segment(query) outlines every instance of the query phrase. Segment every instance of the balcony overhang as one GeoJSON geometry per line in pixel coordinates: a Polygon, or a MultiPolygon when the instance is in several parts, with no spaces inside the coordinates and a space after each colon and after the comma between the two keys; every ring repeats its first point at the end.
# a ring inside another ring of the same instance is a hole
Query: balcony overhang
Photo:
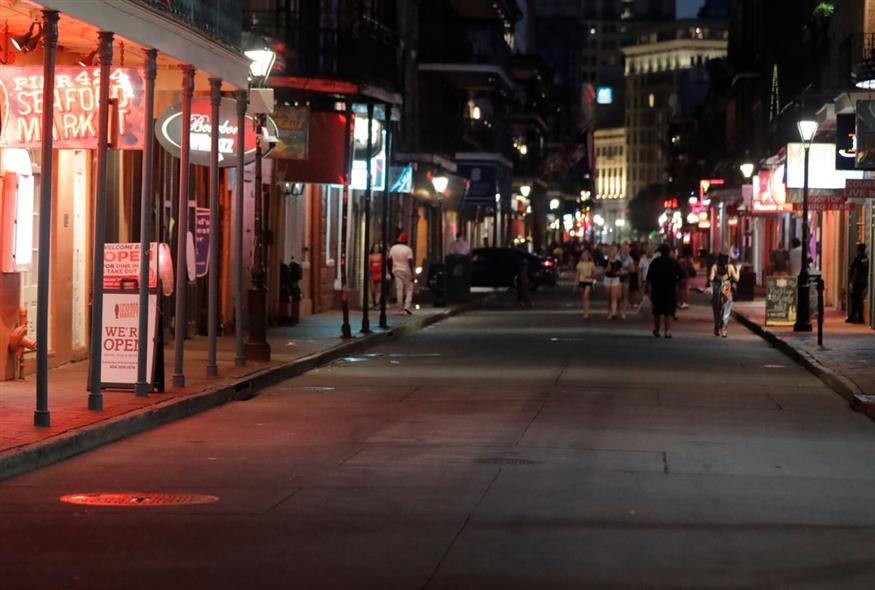
{"type": "Polygon", "coordinates": [[[65,15],[90,24],[99,29],[112,32],[141,46],[159,48],[163,54],[215,77],[236,88],[247,88],[250,62],[242,52],[216,41],[169,16],[134,2],[120,2],[116,0],[38,0],[42,7],[56,10],[65,15]]]}
{"type": "Polygon", "coordinates": [[[536,128],[540,129],[545,133],[547,133],[549,129],[548,125],[540,115],[536,113],[515,113],[510,116],[511,124],[515,127],[536,128]]]}
{"type": "Polygon", "coordinates": [[[403,101],[400,94],[387,91],[379,87],[336,79],[278,75],[271,77],[268,82],[269,87],[282,88],[332,95],[342,98],[357,97],[364,99],[372,99],[376,102],[394,105],[401,105],[403,101]]]}
{"type": "Polygon", "coordinates": [[[513,82],[505,70],[501,66],[489,64],[426,63],[419,64],[419,71],[424,72],[434,72],[442,74],[456,86],[466,90],[505,90],[512,93],[513,87],[513,82]]]}

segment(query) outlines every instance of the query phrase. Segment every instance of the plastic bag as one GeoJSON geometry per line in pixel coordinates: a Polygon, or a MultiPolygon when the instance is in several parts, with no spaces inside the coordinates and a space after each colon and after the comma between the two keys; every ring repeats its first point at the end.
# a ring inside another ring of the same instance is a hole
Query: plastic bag
{"type": "Polygon", "coordinates": [[[648,295],[644,295],[641,302],[638,307],[638,314],[643,317],[648,317],[652,314],[653,310],[653,306],[652,301],[648,295]]]}

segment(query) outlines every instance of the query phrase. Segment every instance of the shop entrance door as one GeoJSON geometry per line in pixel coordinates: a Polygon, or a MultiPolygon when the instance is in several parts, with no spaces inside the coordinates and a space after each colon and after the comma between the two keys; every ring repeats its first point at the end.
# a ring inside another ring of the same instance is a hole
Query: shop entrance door
{"type": "Polygon", "coordinates": [[[78,149],[74,154],[73,161],[73,202],[72,301],[72,345],[74,349],[84,347],[86,343],[87,301],[86,277],[87,259],[87,212],[88,208],[87,197],[87,185],[88,179],[86,171],[87,161],[87,152],[78,149]]]}

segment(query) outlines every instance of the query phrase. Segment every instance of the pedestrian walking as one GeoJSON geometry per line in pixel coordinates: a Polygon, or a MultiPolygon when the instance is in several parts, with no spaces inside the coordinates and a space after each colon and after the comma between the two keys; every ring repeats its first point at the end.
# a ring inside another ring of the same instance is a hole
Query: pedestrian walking
{"type": "Polygon", "coordinates": [[[691,283],[696,276],[696,271],[693,256],[693,251],[691,245],[685,245],[682,250],[682,254],[678,262],[683,271],[683,275],[680,281],[680,302],[678,306],[681,309],[689,309],[689,295],[691,283]]]}
{"type": "Polygon", "coordinates": [[[529,281],[528,256],[522,252],[519,256],[519,263],[517,277],[517,301],[521,307],[532,307],[532,303],[530,295],[529,281]]]}
{"type": "Polygon", "coordinates": [[[712,299],[712,308],[714,319],[714,336],[727,337],[727,326],[730,318],[733,299],[733,289],[739,278],[739,271],[736,265],[731,262],[727,254],[721,253],[709,271],[709,281],[712,299]]]}
{"type": "Polygon", "coordinates": [[[678,263],[671,255],[671,247],[667,244],[662,244],[659,249],[659,255],[651,261],[646,278],[647,282],[647,292],[652,300],[654,324],[653,335],[659,338],[661,323],[663,329],[664,337],[668,339],[672,338],[671,326],[677,307],[677,285],[683,273],[678,263]]]}
{"type": "Polygon", "coordinates": [[[408,237],[405,231],[397,237],[397,243],[389,250],[389,257],[391,261],[393,278],[395,282],[396,296],[400,314],[412,315],[411,311],[413,292],[414,262],[414,255],[412,249],[407,245],[408,237]]]}
{"type": "Polygon", "coordinates": [[[851,288],[850,305],[849,313],[846,322],[851,323],[864,323],[864,296],[868,285],[869,263],[865,244],[861,243],[857,247],[857,254],[850,266],[849,279],[849,283],[851,288]]]}
{"type": "Polygon", "coordinates": [[[630,301],[631,291],[632,275],[635,271],[635,262],[631,255],[631,249],[628,242],[624,242],[621,247],[620,253],[621,269],[620,276],[621,298],[621,316],[625,320],[625,315],[630,301]]]}
{"type": "MultiPolygon", "coordinates": [[[[605,261],[604,281],[604,285],[608,295],[609,304],[608,319],[615,319],[619,310],[621,295],[621,284],[620,280],[622,273],[622,262],[616,245],[611,245],[608,256],[605,261]]],[[[621,316],[625,319],[625,313],[621,316]]]]}
{"type": "Polygon", "coordinates": [[[584,249],[581,253],[580,259],[576,267],[576,280],[581,293],[584,318],[585,320],[589,318],[590,302],[591,291],[594,283],[595,265],[591,254],[588,249],[584,249]]]}
{"type": "Polygon", "coordinates": [[[382,295],[382,282],[387,269],[383,257],[381,244],[375,243],[371,248],[368,259],[370,277],[372,286],[371,293],[373,308],[379,307],[382,295]]]}

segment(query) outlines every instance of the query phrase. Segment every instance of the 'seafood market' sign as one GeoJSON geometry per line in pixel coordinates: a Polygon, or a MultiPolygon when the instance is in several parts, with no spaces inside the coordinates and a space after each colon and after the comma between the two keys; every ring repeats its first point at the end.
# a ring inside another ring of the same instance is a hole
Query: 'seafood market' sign
{"type": "MultiPolygon", "coordinates": [[[[96,149],[99,105],[99,67],[57,66],[53,100],[53,147],[60,149],[96,149]]],[[[42,116],[47,102],[44,96],[44,80],[41,66],[0,66],[0,135],[3,147],[37,148],[41,145],[42,116]]],[[[110,71],[110,85],[109,94],[112,101],[112,111],[118,119],[114,122],[117,130],[117,149],[142,149],[144,124],[143,102],[143,77],[141,71],[135,68],[112,67],[110,71]]]]}

